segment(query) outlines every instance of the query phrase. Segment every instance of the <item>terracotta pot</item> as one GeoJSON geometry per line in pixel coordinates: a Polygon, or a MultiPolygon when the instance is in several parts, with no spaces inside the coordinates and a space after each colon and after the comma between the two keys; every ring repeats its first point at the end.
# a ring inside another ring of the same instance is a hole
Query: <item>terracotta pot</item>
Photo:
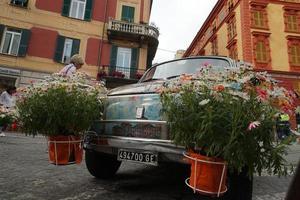
{"type": "Polygon", "coordinates": [[[189,182],[190,187],[194,188],[194,190],[202,194],[212,196],[218,196],[224,194],[227,190],[226,186],[227,172],[227,166],[224,160],[219,158],[214,158],[205,156],[195,153],[190,153],[187,155],[193,158],[190,159],[191,167],[191,173],[190,177],[189,182]]]}
{"type": "Polygon", "coordinates": [[[80,136],[51,136],[49,137],[48,138],[49,158],[50,162],[56,165],[64,165],[77,163],[77,164],[81,163],[83,155],[83,150],[82,141],[80,136]]]}

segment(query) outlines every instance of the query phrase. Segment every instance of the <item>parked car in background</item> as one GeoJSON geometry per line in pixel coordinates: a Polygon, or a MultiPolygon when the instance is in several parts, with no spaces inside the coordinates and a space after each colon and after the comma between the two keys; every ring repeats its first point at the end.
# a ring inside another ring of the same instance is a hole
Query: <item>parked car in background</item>
{"type": "Polygon", "coordinates": [[[197,72],[201,67],[210,65],[215,70],[221,70],[227,67],[238,67],[241,63],[226,57],[210,56],[203,56],[201,57],[193,57],[169,61],[151,67],[142,77],[138,83],[113,89],[108,94],[104,110],[103,120],[96,121],[89,133],[85,135],[84,144],[86,159],[86,165],[90,173],[97,178],[110,178],[116,173],[122,161],[127,161],[153,165],[158,165],[164,162],[170,162],[187,163],[183,157],[184,148],[173,144],[170,140],[166,120],[162,114],[161,110],[162,108],[160,99],[160,95],[157,91],[164,83],[167,80],[178,77],[183,74],[192,74],[197,72]]]}

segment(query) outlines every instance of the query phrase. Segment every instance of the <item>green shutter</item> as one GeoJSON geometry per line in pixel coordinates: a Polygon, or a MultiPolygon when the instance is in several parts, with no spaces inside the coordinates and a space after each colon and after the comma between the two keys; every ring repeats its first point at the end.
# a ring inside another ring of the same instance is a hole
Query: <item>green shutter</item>
{"type": "Polygon", "coordinates": [[[71,0],[64,0],[62,11],[62,15],[65,16],[69,17],[67,16],[69,16],[69,12],[70,8],[71,0]]]}
{"type": "Polygon", "coordinates": [[[89,21],[91,20],[92,13],[93,1],[94,0],[87,0],[86,5],[85,11],[84,20],[89,21]]]}
{"type": "Polygon", "coordinates": [[[139,49],[137,48],[132,48],[131,55],[131,62],[130,77],[131,78],[135,79],[136,77],[137,70],[138,66],[139,49]]]}
{"type": "Polygon", "coordinates": [[[130,22],[134,22],[134,7],[129,7],[128,12],[129,23],[130,22]]]}
{"type": "Polygon", "coordinates": [[[124,6],[122,6],[122,11],[121,20],[129,22],[134,22],[134,7],[124,6]]]}
{"type": "Polygon", "coordinates": [[[127,21],[127,6],[122,6],[122,10],[121,19],[123,21],[127,21]]]}
{"type": "Polygon", "coordinates": [[[65,38],[65,37],[59,35],[57,38],[56,49],[55,53],[54,58],[55,61],[61,63],[62,61],[62,56],[64,48],[65,38]]]}
{"type": "Polygon", "coordinates": [[[30,30],[23,29],[21,35],[21,39],[18,52],[18,56],[23,57],[27,56],[26,55],[27,50],[30,37],[31,32],[30,31],[30,30]]]}
{"type": "Polygon", "coordinates": [[[78,54],[79,52],[80,44],[80,40],[76,39],[73,39],[72,47],[71,56],[75,54],[78,54]]]}
{"type": "Polygon", "coordinates": [[[114,45],[112,45],[111,50],[110,61],[109,74],[110,72],[110,76],[112,72],[115,71],[117,58],[117,53],[118,47],[114,45]]]}

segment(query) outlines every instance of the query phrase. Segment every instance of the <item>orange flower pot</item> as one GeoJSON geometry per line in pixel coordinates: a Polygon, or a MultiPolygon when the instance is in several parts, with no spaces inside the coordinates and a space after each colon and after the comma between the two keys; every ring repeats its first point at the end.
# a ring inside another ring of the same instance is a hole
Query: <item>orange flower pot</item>
{"type": "Polygon", "coordinates": [[[82,140],[80,136],[52,136],[48,137],[49,158],[50,162],[56,165],[63,165],[72,164],[76,163],[77,164],[81,163],[83,155],[83,153],[82,140]]]}
{"type": "Polygon", "coordinates": [[[190,160],[191,166],[191,173],[190,177],[186,182],[188,186],[195,190],[193,192],[198,192],[205,195],[212,196],[219,196],[223,194],[227,191],[226,183],[227,175],[227,166],[224,160],[219,158],[215,158],[209,157],[194,153],[189,152],[188,155],[184,155],[190,160]]]}

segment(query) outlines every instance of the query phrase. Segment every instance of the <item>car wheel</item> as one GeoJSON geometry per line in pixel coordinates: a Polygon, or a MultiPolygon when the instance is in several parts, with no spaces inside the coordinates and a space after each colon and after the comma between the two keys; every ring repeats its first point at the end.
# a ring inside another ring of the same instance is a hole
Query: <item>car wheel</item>
{"type": "Polygon", "coordinates": [[[108,179],[113,177],[119,168],[121,163],[121,162],[116,159],[116,157],[108,154],[100,153],[93,151],[89,150],[85,150],[85,160],[87,168],[90,173],[97,178],[102,179],[108,179]]]}

